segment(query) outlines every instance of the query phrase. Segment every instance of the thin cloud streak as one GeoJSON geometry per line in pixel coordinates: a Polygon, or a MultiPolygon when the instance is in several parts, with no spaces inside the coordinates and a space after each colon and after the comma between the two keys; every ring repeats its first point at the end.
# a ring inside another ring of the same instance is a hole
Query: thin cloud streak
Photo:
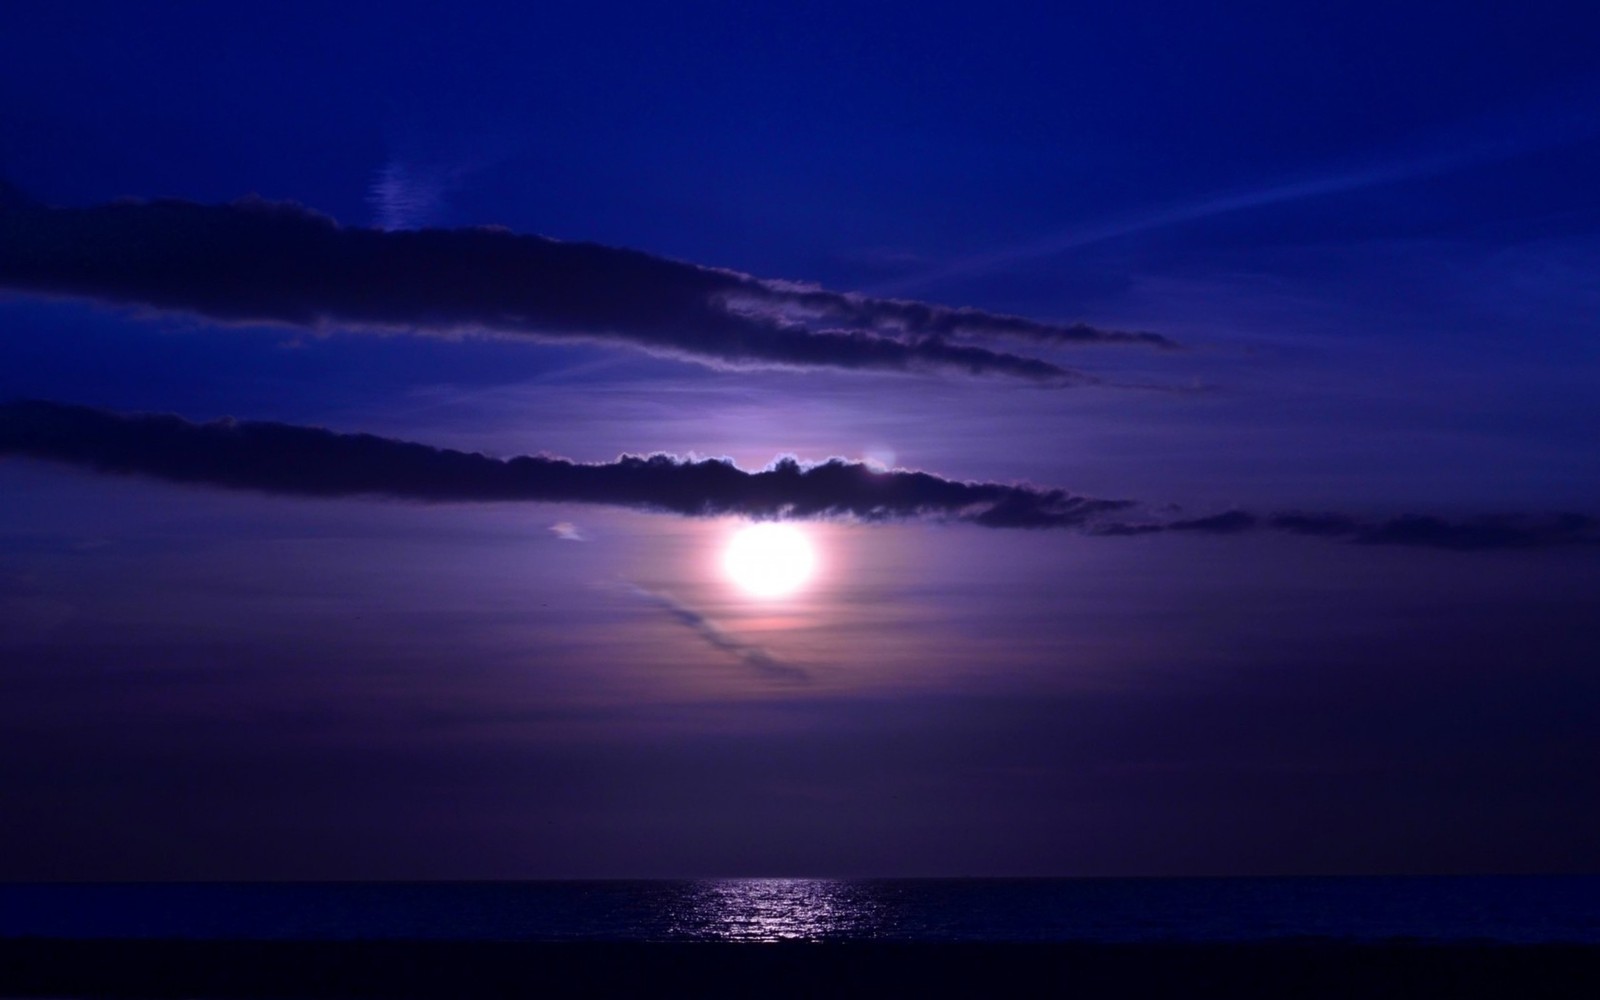
{"type": "Polygon", "coordinates": [[[1423,164],[1396,165],[1310,178],[1163,207],[1150,212],[1068,230],[1022,244],[964,258],[928,272],[877,285],[873,290],[879,294],[897,294],[953,279],[966,278],[1122,237],[1243,210],[1389,183],[1431,173],[1423,164]]]}
{"type": "Polygon", "coordinates": [[[0,203],[0,288],[195,314],[226,323],[278,323],[300,328],[397,330],[444,336],[478,333],[614,343],[718,367],[822,368],[1005,376],[1053,385],[1097,384],[1098,379],[1048,360],[951,340],[1000,337],[1064,345],[1117,344],[1170,347],[1171,342],[1154,334],[1099,330],[1082,324],[1053,324],[978,310],[873,298],[681,262],[633,250],[562,241],[490,227],[401,231],[348,227],[301,206],[252,198],[217,207],[176,200],[131,201],[80,209],[52,208],[22,199],[12,190],[0,203]]]}
{"type": "Polygon", "coordinates": [[[674,620],[688,628],[709,646],[732,656],[740,662],[758,672],[775,679],[793,682],[806,682],[810,680],[810,674],[802,668],[784,661],[759,646],[743,642],[731,636],[709,617],[667,594],[650,590],[629,582],[628,587],[637,596],[666,612],[674,620]]]}
{"type": "Polygon", "coordinates": [[[1410,151],[1394,153],[1365,167],[1327,170],[1296,179],[1162,206],[1149,211],[1058,232],[1030,241],[970,256],[924,272],[874,286],[875,295],[900,294],[951,279],[966,278],[1114,239],[1236,212],[1424,178],[1581,142],[1600,134],[1600,121],[1591,112],[1596,95],[1592,85],[1587,92],[1527,108],[1518,114],[1481,118],[1417,144],[1410,151]]]}
{"type": "Polygon", "coordinates": [[[548,502],[601,504],[683,515],[763,518],[955,521],[995,528],[1075,529],[1099,536],[1136,536],[1169,532],[1232,536],[1264,530],[1359,543],[1470,551],[1600,545],[1600,518],[1580,513],[1488,515],[1458,522],[1416,512],[1378,521],[1340,513],[1229,511],[1205,517],[1138,521],[1112,520],[1136,506],[1133,501],[1096,499],[1029,485],[951,480],[925,472],[881,469],[837,458],[807,466],[788,456],[759,471],[744,471],[728,461],[687,459],[665,454],[620,457],[616,462],[588,464],[545,456],[498,458],[366,435],[273,423],[224,420],[201,424],[166,415],[127,415],[51,402],[25,401],[0,405],[0,453],[67,463],[104,473],[141,475],[168,481],[286,495],[325,497],[370,496],[422,502],[548,502]]]}
{"type": "Polygon", "coordinates": [[[1600,545],[1600,517],[1574,513],[1527,514],[1521,513],[1488,514],[1465,520],[1452,521],[1434,515],[1410,513],[1383,520],[1364,519],[1341,513],[1280,512],[1267,515],[1235,510],[1207,517],[1160,522],[1096,524],[1089,529],[1092,534],[1107,536],[1132,536],[1171,532],[1217,535],[1236,535],[1264,530],[1369,545],[1393,545],[1451,550],[1460,552],[1600,545]]]}

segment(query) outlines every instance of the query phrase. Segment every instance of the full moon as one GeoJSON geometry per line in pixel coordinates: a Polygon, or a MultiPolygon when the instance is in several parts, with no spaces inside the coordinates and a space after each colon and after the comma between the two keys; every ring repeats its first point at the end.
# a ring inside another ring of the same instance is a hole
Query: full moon
{"type": "Polygon", "coordinates": [[[763,522],[747,526],[734,535],[724,552],[723,567],[734,583],[754,597],[779,597],[794,592],[810,578],[815,565],[815,555],[811,543],[800,529],[789,523],[763,522]]]}

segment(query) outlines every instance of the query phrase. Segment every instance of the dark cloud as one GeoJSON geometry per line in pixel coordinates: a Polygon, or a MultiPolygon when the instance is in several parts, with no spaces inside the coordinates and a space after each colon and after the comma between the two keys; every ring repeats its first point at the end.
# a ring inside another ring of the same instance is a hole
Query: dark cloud
{"type": "Polygon", "coordinates": [[[784,661],[759,646],[743,642],[731,636],[719,625],[709,617],[669,595],[630,584],[630,589],[638,596],[666,612],[672,619],[687,627],[706,643],[715,649],[729,654],[742,663],[771,678],[789,681],[808,681],[810,675],[802,668],[784,661]]]}
{"type": "Polygon", "coordinates": [[[1175,521],[1167,525],[1168,530],[1201,532],[1211,534],[1233,534],[1251,530],[1258,526],[1259,520],[1253,515],[1243,511],[1234,510],[1202,518],[1175,521]]]}
{"type": "Polygon", "coordinates": [[[1338,513],[1286,513],[1274,515],[1269,522],[1272,527],[1297,534],[1346,538],[1362,544],[1412,545],[1467,551],[1485,549],[1531,548],[1600,542],[1600,518],[1574,513],[1553,514],[1538,516],[1504,514],[1483,516],[1463,521],[1450,521],[1431,515],[1410,514],[1382,521],[1366,522],[1338,513]]]}
{"type": "Polygon", "coordinates": [[[1375,545],[1400,545],[1464,551],[1543,548],[1560,546],[1600,544],[1600,518],[1576,513],[1491,515],[1455,522],[1431,515],[1409,514],[1385,520],[1367,521],[1342,513],[1281,512],[1263,517],[1243,511],[1231,511],[1205,518],[1147,523],[1106,523],[1093,526],[1094,534],[1121,536],[1180,531],[1214,534],[1234,534],[1261,529],[1375,545]]]}
{"type": "Polygon", "coordinates": [[[875,298],[854,293],[840,293],[801,283],[767,281],[761,283],[768,296],[766,304],[789,315],[880,330],[896,330],[927,337],[1005,337],[1051,343],[1079,345],[1129,343],[1164,349],[1178,349],[1178,343],[1156,333],[1101,330],[1083,323],[1063,324],[1043,323],[1017,316],[999,315],[975,309],[944,307],[916,301],[875,298]]]}
{"type": "Polygon", "coordinates": [[[14,185],[0,177],[0,209],[13,209],[38,208],[37,203],[33,202],[28,196],[14,185]]]}
{"type": "Polygon", "coordinates": [[[624,456],[613,463],[587,464],[538,455],[502,459],[378,437],[281,424],[223,421],[201,424],[166,415],[132,415],[31,400],[0,405],[0,453],[73,463],[107,473],[138,474],[176,482],[306,496],[380,496],[419,501],[540,501],[607,504],[699,516],[729,515],[808,518],[847,516],[869,519],[943,517],[999,526],[1072,526],[1129,504],[1016,485],[953,481],[922,472],[884,471],[838,459],[807,467],[788,457],[761,471],[743,471],[727,461],[681,459],[670,455],[624,456]]]}
{"type": "Polygon", "coordinates": [[[1094,533],[1113,536],[1133,536],[1175,531],[1207,534],[1230,535],[1254,530],[1262,524],[1257,516],[1244,511],[1235,510],[1200,518],[1182,519],[1160,522],[1124,523],[1108,523],[1096,526],[1094,533]]]}
{"type": "Polygon", "coordinates": [[[1362,529],[1362,524],[1350,516],[1334,513],[1309,513],[1288,512],[1274,515],[1269,522],[1272,527],[1291,533],[1324,537],[1344,537],[1358,534],[1362,529]]]}
{"type": "Polygon", "coordinates": [[[1493,515],[1460,522],[1451,522],[1433,516],[1409,515],[1364,527],[1353,537],[1355,541],[1368,544],[1415,545],[1468,551],[1485,549],[1532,548],[1574,544],[1600,544],[1600,518],[1574,513],[1563,513],[1537,517],[1522,515],[1493,515]]]}
{"type": "Polygon", "coordinates": [[[918,471],[886,471],[837,458],[809,466],[789,456],[760,471],[745,471],[724,460],[691,460],[670,455],[624,456],[614,462],[589,464],[540,455],[504,459],[367,435],[275,423],[223,420],[201,424],[168,415],[130,415],[42,401],[0,404],[0,453],[69,463],[108,473],[142,475],[175,482],[302,496],[373,496],[425,502],[535,501],[602,504],[696,516],[734,515],[758,518],[948,519],[997,528],[1081,528],[1098,535],[1125,536],[1170,532],[1228,535],[1264,530],[1384,545],[1406,545],[1467,551],[1600,544],[1600,518],[1583,514],[1493,515],[1458,522],[1416,513],[1376,522],[1338,513],[1282,512],[1264,516],[1237,509],[1206,517],[1133,522],[1104,519],[1135,506],[1132,501],[1096,499],[1029,485],[957,481],[918,471]]]}
{"type": "Polygon", "coordinates": [[[198,314],[224,322],[270,322],[310,328],[334,326],[450,334],[463,331],[608,341],[721,366],[783,366],[904,371],[944,371],[1011,376],[1052,384],[1090,384],[1096,379],[1048,361],[950,340],[999,336],[1067,344],[1120,343],[1172,346],[1159,336],[1041,323],[1014,316],[846,294],[671,260],[636,251],[518,234],[497,227],[396,232],[348,227],[298,205],[250,199],[216,207],[175,200],[125,202],[80,209],[46,208],[0,187],[0,287],[198,314]]]}

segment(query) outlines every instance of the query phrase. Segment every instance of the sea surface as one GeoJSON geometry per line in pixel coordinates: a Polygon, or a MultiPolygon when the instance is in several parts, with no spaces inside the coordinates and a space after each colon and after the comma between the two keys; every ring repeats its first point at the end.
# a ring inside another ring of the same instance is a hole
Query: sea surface
{"type": "Polygon", "coordinates": [[[1415,940],[1429,942],[1600,943],[1600,876],[1148,879],[769,879],[410,883],[153,883],[0,885],[0,938],[255,940],[617,941],[1246,942],[1312,938],[1345,941],[1415,940]]]}

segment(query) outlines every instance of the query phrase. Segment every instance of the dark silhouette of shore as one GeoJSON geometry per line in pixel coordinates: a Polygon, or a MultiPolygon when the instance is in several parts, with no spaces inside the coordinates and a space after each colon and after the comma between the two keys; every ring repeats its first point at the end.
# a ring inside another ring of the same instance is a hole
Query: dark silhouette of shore
{"type": "Polygon", "coordinates": [[[1246,997],[1600,997],[1600,946],[1568,945],[1437,944],[1405,941],[1359,944],[1312,940],[1227,944],[1044,944],[806,943],[786,944],[343,941],[70,940],[13,938],[0,941],[0,997],[253,998],[652,996],[836,997],[840,996],[995,995],[1246,997]]]}

